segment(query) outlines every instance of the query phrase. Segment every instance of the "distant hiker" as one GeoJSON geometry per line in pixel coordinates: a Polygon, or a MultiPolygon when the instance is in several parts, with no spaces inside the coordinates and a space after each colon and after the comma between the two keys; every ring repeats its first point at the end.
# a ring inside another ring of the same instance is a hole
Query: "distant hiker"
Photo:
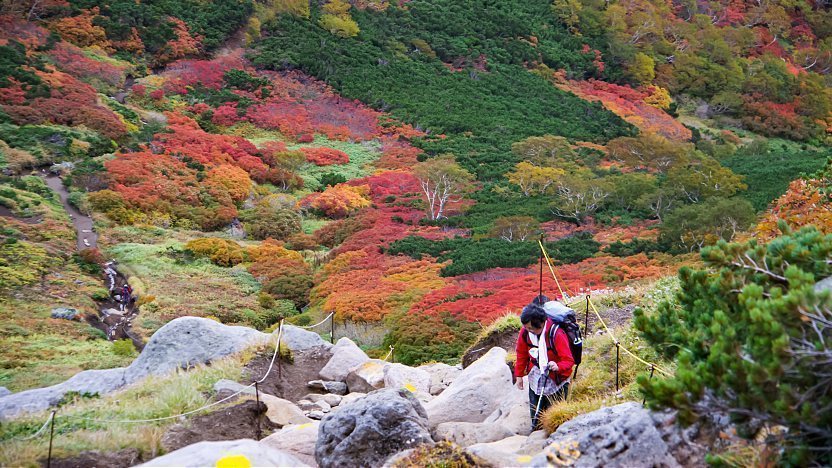
{"type": "Polygon", "coordinates": [[[530,415],[532,420],[532,431],[537,430],[539,423],[539,416],[557,400],[565,400],[568,394],[569,382],[575,362],[573,358],[569,340],[565,331],[557,324],[547,317],[546,311],[540,305],[533,303],[524,307],[520,317],[522,325],[516,345],[515,375],[518,389],[523,389],[523,376],[528,374],[530,415]]]}
{"type": "Polygon", "coordinates": [[[124,310],[128,307],[131,300],[132,294],[132,289],[127,282],[122,286],[121,303],[121,309],[124,310]]]}

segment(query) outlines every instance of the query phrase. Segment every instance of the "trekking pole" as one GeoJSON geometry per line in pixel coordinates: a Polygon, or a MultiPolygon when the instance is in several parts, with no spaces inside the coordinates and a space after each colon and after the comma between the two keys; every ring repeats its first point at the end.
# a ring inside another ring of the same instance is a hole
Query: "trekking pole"
{"type": "MultiPolygon", "coordinates": [[[[535,412],[535,416],[534,419],[538,421],[538,425],[540,423],[539,418],[539,412],[542,401],[544,397],[544,395],[538,394],[538,400],[535,412]]],[[[546,380],[544,381],[544,385],[540,388],[541,394],[544,388],[545,390],[546,384],[547,384],[549,379],[548,374],[548,370],[545,376],[546,380]]]]}
{"type": "MultiPolygon", "coordinates": [[[[652,378],[654,374],[655,369],[655,365],[651,363],[650,367],[650,371],[649,380],[652,380],[652,378]]],[[[643,407],[646,402],[646,395],[642,403],[643,407]]]]}

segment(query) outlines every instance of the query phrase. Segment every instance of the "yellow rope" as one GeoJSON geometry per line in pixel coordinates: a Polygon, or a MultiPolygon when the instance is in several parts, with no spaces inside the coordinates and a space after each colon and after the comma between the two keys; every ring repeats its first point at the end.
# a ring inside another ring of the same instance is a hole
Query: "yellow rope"
{"type": "Polygon", "coordinates": [[[541,250],[546,260],[549,269],[553,277],[560,292],[562,298],[564,298],[564,292],[560,285],[557,276],[554,271],[551,260],[541,240],[538,240],[541,250]]]}
{"type": "MultiPolygon", "coordinates": [[[[594,313],[608,335],[612,338],[614,343],[622,350],[640,362],[661,373],[667,376],[672,376],[672,373],[661,368],[655,364],[647,361],[641,358],[626,348],[622,346],[618,339],[609,328],[601,316],[597,308],[588,295],[587,294],[586,301],[591,307],[594,313]]],[[[563,297],[563,291],[560,286],[558,279],[551,262],[550,258],[543,245],[539,240],[540,248],[547,262],[550,271],[561,293],[561,297],[563,297]]],[[[577,301],[566,305],[572,308],[573,304],[577,304],[581,301],[577,301]]]]}

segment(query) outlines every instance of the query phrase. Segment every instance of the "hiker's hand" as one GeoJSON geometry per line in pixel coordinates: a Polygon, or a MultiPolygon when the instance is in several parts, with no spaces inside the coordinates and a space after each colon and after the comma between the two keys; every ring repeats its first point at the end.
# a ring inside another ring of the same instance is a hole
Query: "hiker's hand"
{"type": "Polygon", "coordinates": [[[522,377],[518,377],[516,383],[516,385],[518,389],[523,390],[524,388],[523,379],[522,377]]]}
{"type": "Polygon", "coordinates": [[[552,361],[548,362],[547,366],[550,371],[558,371],[558,367],[556,362],[552,361]]]}

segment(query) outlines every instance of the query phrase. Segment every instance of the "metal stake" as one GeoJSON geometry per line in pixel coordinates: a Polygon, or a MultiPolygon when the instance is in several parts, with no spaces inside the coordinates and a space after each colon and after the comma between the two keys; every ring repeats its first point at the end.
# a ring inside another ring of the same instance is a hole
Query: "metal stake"
{"type": "Polygon", "coordinates": [[[588,293],[586,296],[586,301],[585,322],[585,330],[584,334],[586,337],[589,333],[588,322],[589,311],[590,305],[590,296],[588,293]]]}
{"type": "Polygon", "coordinates": [[[256,418],[257,422],[256,427],[256,440],[260,440],[262,435],[261,428],[260,420],[261,416],[260,408],[259,387],[259,382],[255,381],[256,408],[257,413],[256,414],[256,418]]]}
{"type": "MultiPolygon", "coordinates": [[[[653,374],[654,376],[655,366],[652,364],[651,363],[650,370],[649,380],[652,380],[653,374]]],[[[643,400],[642,405],[643,405],[643,407],[646,402],[646,396],[643,400]]]]}
{"type": "Polygon", "coordinates": [[[47,468],[51,468],[51,462],[52,452],[54,433],[54,427],[55,417],[56,411],[53,410],[51,414],[50,421],[50,434],[48,454],[47,463],[47,468]]]}
{"type": "Polygon", "coordinates": [[[334,343],[334,330],[335,326],[334,319],[334,313],[333,313],[330,318],[331,320],[331,333],[330,340],[333,345],[334,343]]]}
{"type": "Polygon", "coordinates": [[[619,342],[615,342],[616,348],[616,366],[615,370],[616,380],[616,390],[618,393],[620,387],[619,382],[619,364],[620,346],[619,342]]]}
{"type": "MultiPolygon", "coordinates": [[[[538,302],[540,301],[540,297],[542,297],[543,279],[543,265],[544,257],[542,249],[539,257],[539,291],[538,302]]],[[[543,234],[541,234],[540,239],[542,244],[543,238],[543,234]]]]}

